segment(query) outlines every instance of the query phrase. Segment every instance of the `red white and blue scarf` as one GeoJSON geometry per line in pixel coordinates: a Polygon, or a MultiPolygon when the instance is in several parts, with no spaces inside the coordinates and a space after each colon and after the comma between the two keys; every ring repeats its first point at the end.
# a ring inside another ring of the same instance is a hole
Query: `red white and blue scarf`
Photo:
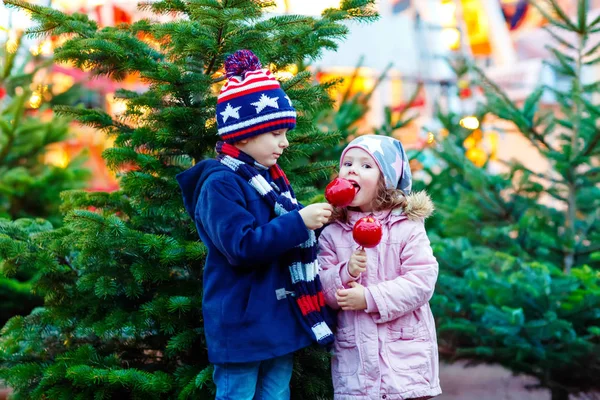
{"type": "MultiPolygon", "coordinates": [[[[288,251],[283,258],[288,265],[295,297],[295,303],[300,309],[302,316],[301,323],[319,344],[324,345],[331,344],[335,339],[329,325],[332,321],[325,303],[322,287],[318,273],[319,268],[317,258],[317,241],[314,231],[309,230],[309,239],[305,242],[288,251]]],[[[282,215],[301,208],[295,197],[293,190],[283,170],[276,164],[268,169],[273,182],[279,190],[279,195],[259,172],[268,168],[257,162],[250,156],[234,146],[223,142],[218,142],[216,149],[219,161],[233,170],[247,181],[274,210],[277,216],[282,215]]]]}

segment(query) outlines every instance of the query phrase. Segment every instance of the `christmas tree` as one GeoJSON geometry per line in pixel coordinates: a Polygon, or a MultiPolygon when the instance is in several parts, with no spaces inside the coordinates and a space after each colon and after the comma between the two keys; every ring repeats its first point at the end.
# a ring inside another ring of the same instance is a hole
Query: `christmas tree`
{"type": "MultiPolygon", "coordinates": [[[[38,217],[47,219],[56,225],[60,224],[60,191],[84,187],[88,174],[82,166],[82,157],[69,161],[61,160],[52,164],[45,159],[46,153],[51,146],[68,139],[70,119],[53,115],[50,109],[53,97],[52,88],[35,77],[50,68],[52,62],[39,54],[34,57],[21,46],[21,35],[8,39],[0,48],[0,217],[13,219],[29,217],[38,217]]],[[[73,98],[66,93],[55,93],[67,101],[73,98]]],[[[76,90],[70,90],[71,94],[76,90]]]]}
{"type": "MultiPolygon", "coordinates": [[[[40,55],[34,57],[22,48],[20,35],[14,35],[0,45],[0,236],[12,225],[7,219],[31,218],[35,217],[44,218],[56,225],[60,225],[62,218],[59,211],[61,191],[84,187],[88,174],[81,164],[83,158],[57,165],[46,162],[48,149],[67,138],[69,134],[69,119],[52,115],[49,109],[52,99],[43,99],[51,95],[52,89],[35,78],[49,69],[51,61],[40,55]]],[[[18,270],[11,276],[6,269],[0,276],[0,327],[13,315],[26,315],[37,305],[41,305],[42,299],[31,291],[31,280],[36,272],[33,268],[18,270]]],[[[16,221],[15,225],[24,227],[30,224],[24,221],[16,221]]],[[[69,99],[69,93],[56,93],[64,99],[69,99]]]]}
{"type": "Polygon", "coordinates": [[[572,394],[597,391],[600,368],[600,229],[598,208],[600,204],[600,133],[597,128],[600,112],[595,95],[600,84],[584,81],[582,70],[598,63],[597,46],[590,41],[591,34],[600,29],[600,18],[590,21],[587,15],[588,1],[579,0],[577,18],[572,19],[553,1],[549,1],[552,13],[539,8],[551,24],[546,29],[559,46],[549,48],[556,61],[549,63],[561,80],[560,88],[540,86],[520,106],[516,104],[479,70],[472,69],[479,84],[484,87],[487,100],[485,109],[477,113],[482,122],[487,112],[515,124],[517,131],[548,164],[546,171],[535,171],[518,161],[507,162],[505,173],[488,173],[489,159],[468,151],[487,134],[484,130],[460,127],[463,116],[447,113],[441,120],[448,134],[435,151],[444,164],[441,172],[433,175],[430,190],[435,199],[438,213],[430,222],[435,253],[439,260],[441,273],[433,303],[438,322],[441,356],[450,360],[467,359],[473,362],[498,363],[515,372],[537,377],[539,386],[551,390],[553,400],[566,400],[572,394]],[[553,95],[559,111],[540,108],[540,100],[545,93],[553,95]]]}
{"type": "MultiPolygon", "coordinates": [[[[6,269],[22,269],[36,264],[41,272],[34,289],[45,296],[45,306],[28,316],[10,319],[0,337],[0,375],[16,391],[15,399],[59,398],[104,399],[108,398],[157,399],[213,398],[214,394],[202,329],[202,267],[205,250],[184,210],[175,175],[202,159],[213,157],[217,139],[215,117],[216,95],[224,80],[222,65],[226,56],[241,48],[253,50],[274,72],[336,47],[336,42],[347,34],[346,20],[370,20],[376,17],[371,0],[343,0],[338,9],[326,9],[320,18],[290,15],[272,16],[264,15],[273,2],[244,0],[159,1],[139,6],[160,16],[178,15],[176,20],[161,22],[142,20],[132,24],[98,29],[96,23],[79,14],[69,16],[51,9],[11,0],[5,2],[29,10],[40,25],[34,32],[71,36],[56,52],[57,58],[117,80],[134,73],[149,85],[144,94],[121,90],[117,95],[128,103],[126,112],[117,119],[97,110],[70,109],[83,122],[104,130],[115,139],[115,147],[105,152],[106,163],[122,173],[121,190],[113,193],[67,192],[63,208],[68,211],[63,228],[53,230],[35,225],[36,233],[28,235],[18,227],[0,245],[0,256],[6,269]],[[96,211],[84,210],[92,205],[96,211]]],[[[336,143],[340,137],[319,131],[313,122],[316,114],[332,105],[324,85],[313,85],[307,70],[281,83],[299,113],[297,128],[290,133],[291,145],[282,164],[302,200],[317,193],[311,182],[330,174],[332,162],[306,165],[300,162],[321,146],[336,143]]],[[[329,398],[332,394],[326,352],[313,349],[300,353],[292,384],[293,397],[299,399],[329,398]]]]}

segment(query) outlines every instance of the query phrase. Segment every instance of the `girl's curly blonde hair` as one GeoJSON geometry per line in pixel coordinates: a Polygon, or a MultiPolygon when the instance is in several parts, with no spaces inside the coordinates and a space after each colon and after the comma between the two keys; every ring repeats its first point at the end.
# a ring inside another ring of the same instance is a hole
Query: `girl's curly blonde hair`
{"type": "MultiPolygon", "coordinates": [[[[407,204],[406,196],[402,190],[398,189],[390,189],[386,187],[384,176],[381,173],[376,190],[377,190],[377,193],[371,205],[373,211],[381,211],[394,209],[400,207],[404,208],[407,204]]],[[[331,219],[331,221],[339,221],[344,223],[348,223],[348,209],[344,208],[334,207],[331,219]]]]}

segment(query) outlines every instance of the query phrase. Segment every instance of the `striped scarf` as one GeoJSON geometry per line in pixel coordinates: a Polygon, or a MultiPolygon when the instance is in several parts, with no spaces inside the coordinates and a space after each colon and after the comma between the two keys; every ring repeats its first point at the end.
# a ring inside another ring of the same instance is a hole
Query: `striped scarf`
{"type": "MultiPolygon", "coordinates": [[[[302,315],[301,324],[321,346],[333,343],[334,338],[330,327],[332,320],[326,307],[321,284],[318,273],[317,248],[317,243],[314,231],[309,230],[309,240],[291,249],[284,255],[283,260],[289,267],[294,292],[295,302],[302,315]]],[[[277,216],[282,215],[301,208],[295,197],[293,190],[283,170],[276,164],[268,169],[271,177],[280,194],[276,193],[274,189],[257,170],[268,170],[251,157],[234,146],[223,142],[218,142],[216,149],[218,154],[217,160],[230,168],[246,180],[274,210],[277,216]]]]}

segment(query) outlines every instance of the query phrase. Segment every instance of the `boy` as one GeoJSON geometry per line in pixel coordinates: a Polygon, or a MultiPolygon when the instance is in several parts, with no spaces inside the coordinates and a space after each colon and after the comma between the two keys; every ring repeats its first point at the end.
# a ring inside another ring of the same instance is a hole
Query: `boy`
{"type": "Polygon", "coordinates": [[[222,141],[217,144],[217,159],[203,161],[177,176],[182,191],[186,209],[194,220],[200,237],[208,249],[203,278],[203,315],[210,362],[215,366],[213,378],[217,387],[216,400],[290,399],[289,384],[292,372],[293,352],[305,347],[315,340],[322,344],[330,344],[333,339],[317,273],[315,229],[322,227],[329,219],[333,208],[327,203],[314,204],[303,208],[299,206],[285,175],[276,162],[288,145],[286,132],[296,126],[296,113],[289,98],[269,71],[261,66],[255,55],[247,50],[240,50],[225,61],[228,80],[218,96],[216,116],[218,131],[222,141]]]}

